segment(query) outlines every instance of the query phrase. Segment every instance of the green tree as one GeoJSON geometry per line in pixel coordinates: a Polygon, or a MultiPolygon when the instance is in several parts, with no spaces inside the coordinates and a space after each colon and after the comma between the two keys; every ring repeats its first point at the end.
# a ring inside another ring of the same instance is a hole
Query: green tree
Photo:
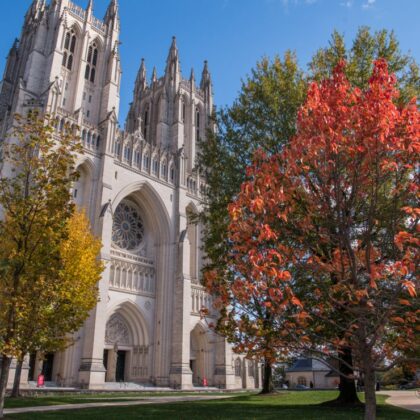
{"type": "MultiPolygon", "coordinates": [[[[0,382],[0,417],[2,417],[5,393],[10,364],[13,357],[21,359],[24,352],[36,348],[40,350],[58,348],[66,342],[66,335],[78,329],[96,300],[96,290],[93,296],[91,283],[71,278],[76,269],[65,258],[71,252],[64,248],[70,237],[75,241],[71,219],[75,209],[70,199],[70,188],[77,175],[74,170],[75,152],[80,150],[79,142],[68,128],[57,133],[50,118],[33,112],[26,117],[17,116],[14,130],[9,140],[5,145],[2,175],[0,179],[0,205],[2,212],[0,227],[1,242],[0,247],[1,274],[0,281],[0,352],[2,359],[0,382]],[[75,313],[79,308],[81,304],[81,315],[75,313]]],[[[95,284],[99,277],[100,268],[98,264],[98,273],[94,275],[95,284]]],[[[100,250],[98,244],[94,251],[100,250]]]]}
{"type": "MultiPolygon", "coordinates": [[[[230,247],[226,234],[229,219],[227,206],[240,189],[240,185],[246,178],[245,169],[250,163],[256,150],[260,148],[272,153],[280,151],[294,134],[297,111],[305,97],[306,85],[303,74],[298,65],[296,57],[292,52],[286,52],[283,58],[275,57],[272,61],[267,58],[262,59],[244,82],[238,98],[231,108],[220,111],[216,117],[217,128],[216,133],[209,133],[208,138],[200,143],[199,167],[207,179],[207,209],[201,215],[205,225],[204,240],[204,247],[210,261],[205,271],[210,271],[216,267],[226,266],[225,257],[230,247]]],[[[271,381],[271,358],[265,361],[265,378],[263,392],[270,392],[272,388],[271,381]]],[[[230,283],[234,280],[226,270],[225,282],[230,283]]],[[[227,333],[226,326],[219,323],[218,327],[227,333]]],[[[231,340],[236,341],[232,335],[231,340]]]]}
{"type": "MultiPolygon", "coordinates": [[[[361,88],[366,88],[373,68],[374,60],[381,57],[388,60],[390,71],[396,73],[397,85],[400,95],[396,100],[399,105],[406,104],[412,98],[420,95],[420,80],[418,66],[411,56],[402,53],[394,33],[384,30],[373,33],[367,27],[361,27],[349,49],[346,45],[342,34],[334,32],[328,46],[316,52],[309,65],[309,69],[306,74],[298,67],[296,55],[288,51],[283,58],[275,57],[272,61],[266,57],[252,69],[251,74],[243,83],[238,98],[231,107],[218,112],[215,117],[217,130],[215,134],[210,133],[207,139],[200,144],[199,166],[207,180],[206,207],[201,215],[204,225],[204,249],[210,261],[204,269],[205,274],[221,268],[225,275],[217,280],[231,286],[234,279],[225,256],[229,253],[230,243],[227,237],[228,217],[227,206],[239,193],[242,182],[246,180],[246,168],[250,163],[255,152],[259,147],[269,155],[279,152],[291,139],[295,134],[297,112],[306,97],[307,82],[311,80],[319,80],[330,77],[336,64],[344,57],[349,62],[345,73],[352,84],[361,88]]],[[[340,385],[341,392],[339,401],[358,401],[353,381],[342,378],[340,385]]],[[[351,350],[347,348],[348,357],[351,361],[351,350]]],[[[220,320],[225,315],[222,310],[220,320]]]]}
{"type": "Polygon", "coordinates": [[[309,64],[309,78],[318,81],[331,77],[334,69],[340,60],[344,59],[348,64],[346,68],[346,75],[351,84],[362,89],[366,89],[373,70],[373,62],[381,57],[387,61],[390,73],[394,73],[397,78],[397,85],[400,95],[396,100],[399,105],[406,104],[414,97],[419,97],[420,89],[420,77],[418,65],[410,54],[405,54],[400,50],[399,43],[393,31],[381,30],[372,33],[369,27],[363,26],[358,31],[350,48],[346,47],[344,35],[334,30],[328,46],[320,49],[316,52],[309,64]]]}

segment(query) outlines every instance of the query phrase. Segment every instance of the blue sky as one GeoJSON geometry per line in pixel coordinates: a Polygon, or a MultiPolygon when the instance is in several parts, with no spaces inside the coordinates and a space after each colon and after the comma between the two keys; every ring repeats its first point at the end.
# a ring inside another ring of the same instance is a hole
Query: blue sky
{"type": "MultiPolygon", "coordinates": [[[[191,66],[195,69],[196,78],[200,77],[204,59],[208,59],[214,86],[216,105],[231,104],[240,89],[241,81],[260,58],[265,55],[271,56],[289,49],[296,50],[301,66],[305,66],[312,55],[317,49],[326,45],[334,28],[344,33],[349,44],[360,25],[367,25],[374,29],[394,29],[403,51],[409,51],[420,63],[420,0],[123,0],[119,0],[122,30],[121,37],[121,53],[123,73],[121,96],[120,121],[124,120],[129,104],[140,59],[144,56],[149,77],[155,64],[160,76],[163,71],[171,37],[176,35],[181,59],[181,68],[185,77],[189,77],[191,66]]],[[[3,11],[0,16],[2,35],[0,39],[0,56],[5,58],[14,39],[19,34],[24,14],[32,0],[2,0],[3,11]]],[[[102,18],[109,0],[94,0],[94,14],[102,18]]],[[[84,8],[88,0],[73,0],[84,8]]],[[[4,68],[4,60],[0,67],[4,68]]]]}

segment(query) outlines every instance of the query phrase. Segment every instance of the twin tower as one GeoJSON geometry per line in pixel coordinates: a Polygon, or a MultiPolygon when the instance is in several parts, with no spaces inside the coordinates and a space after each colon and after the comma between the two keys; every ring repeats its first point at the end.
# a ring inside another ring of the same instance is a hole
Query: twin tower
{"type": "Polygon", "coordinates": [[[34,0],[26,13],[20,38],[15,41],[9,53],[0,92],[0,138],[4,137],[11,123],[10,116],[16,113],[24,113],[25,108],[36,106],[48,113],[75,123],[81,129],[80,134],[85,130],[95,137],[95,149],[97,138],[99,151],[103,153],[121,153],[124,159],[124,146],[127,134],[135,135],[149,144],[175,153],[182,148],[188,160],[185,170],[193,170],[198,138],[203,137],[209,125],[209,117],[213,110],[212,84],[206,61],[199,86],[197,87],[193,69],[188,80],[182,78],[178,50],[174,36],[169,52],[164,75],[159,79],[154,68],[151,80],[147,80],[145,63],[142,59],[135,84],[133,100],[126,121],[124,130],[119,129],[117,123],[121,77],[121,67],[119,47],[120,25],[117,0],[111,0],[102,21],[93,15],[93,0],[84,9],[68,0],[51,0],[49,5],[45,0],[34,0]]]}

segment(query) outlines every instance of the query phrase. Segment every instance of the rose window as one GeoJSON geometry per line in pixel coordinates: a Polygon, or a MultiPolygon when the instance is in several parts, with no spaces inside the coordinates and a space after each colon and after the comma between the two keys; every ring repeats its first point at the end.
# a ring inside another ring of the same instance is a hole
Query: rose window
{"type": "Polygon", "coordinates": [[[122,249],[129,250],[135,249],[142,243],[144,235],[144,229],[143,222],[139,214],[139,211],[135,205],[126,201],[124,201],[118,205],[114,214],[112,238],[113,243],[122,249]]]}

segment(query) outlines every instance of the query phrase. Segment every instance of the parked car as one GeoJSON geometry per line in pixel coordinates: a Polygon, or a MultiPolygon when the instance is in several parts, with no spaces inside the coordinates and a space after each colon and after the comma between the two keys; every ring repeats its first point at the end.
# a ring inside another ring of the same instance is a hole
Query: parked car
{"type": "Polygon", "coordinates": [[[297,390],[306,390],[311,389],[307,386],[302,384],[297,384],[295,388],[297,390]]]}
{"type": "Polygon", "coordinates": [[[404,382],[400,383],[398,388],[401,390],[405,390],[414,389],[418,387],[417,383],[414,381],[410,382],[404,382]]]}

